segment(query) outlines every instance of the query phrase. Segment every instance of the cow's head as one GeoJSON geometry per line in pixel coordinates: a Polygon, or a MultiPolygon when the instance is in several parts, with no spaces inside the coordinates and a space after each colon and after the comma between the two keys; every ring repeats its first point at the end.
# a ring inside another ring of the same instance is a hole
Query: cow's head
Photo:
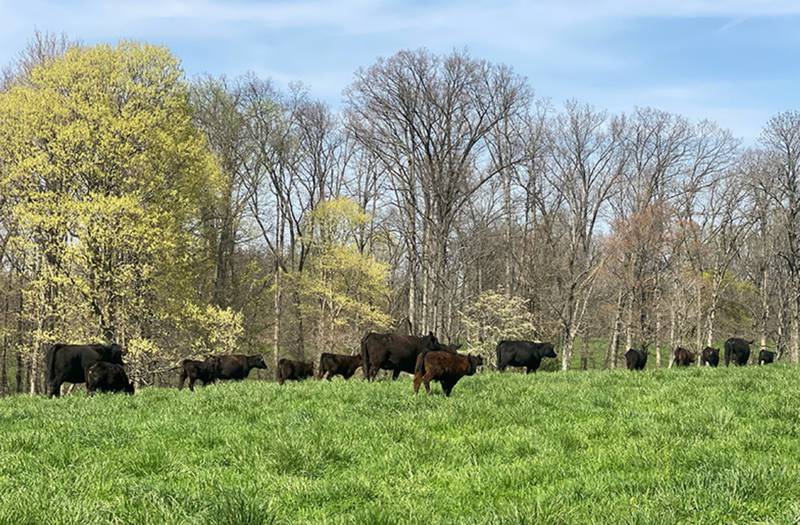
{"type": "Polygon", "coordinates": [[[544,343],[541,348],[541,356],[543,357],[556,358],[557,356],[552,343],[544,343]]]}
{"type": "Polygon", "coordinates": [[[469,368],[468,375],[473,375],[476,371],[478,367],[483,365],[483,357],[479,355],[469,355],[468,358],[469,364],[469,368]]]}
{"type": "Polygon", "coordinates": [[[267,369],[267,365],[261,355],[254,355],[248,356],[248,363],[252,368],[267,369]]]}
{"type": "Polygon", "coordinates": [[[422,338],[423,345],[427,350],[434,351],[441,351],[446,349],[441,345],[436,337],[432,332],[428,332],[430,333],[422,338]]]}
{"type": "Polygon", "coordinates": [[[443,349],[448,352],[453,353],[457,353],[457,352],[462,346],[462,344],[446,344],[448,345],[444,345],[443,349]]]}
{"type": "Polygon", "coordinates": [[[119,344],[113,343],[107,347],[105,359],[107,362],[119,364],[124,366],[123,358],[125,353],[123,348],[119,344]]]}

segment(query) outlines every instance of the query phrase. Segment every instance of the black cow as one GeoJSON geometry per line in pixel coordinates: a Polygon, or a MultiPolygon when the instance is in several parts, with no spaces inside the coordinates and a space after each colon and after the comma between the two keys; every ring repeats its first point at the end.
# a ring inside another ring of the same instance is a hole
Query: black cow
{"type": "Polygon", "coordinates": [[[340,375],[346,380],[353,376],[356,370],[362,366],[362,355],[347,355],[328,353],[322,353],[320,357],[318,373],[318,378],[330,380],[334,375],[340,375]]]}
{"type": "Polygon", "coordinates": [[[767,349],[761,349],[759,353],[759,365],[770,364],[774,362],[776,357],[776,353],[767,349]]]}
{"type": "Polygon", "coordinates": [[[552,358],[556,358],[557,356],[551,343],[539,343],[527,341],[507,340],[498,342],[496,349],[497,367],[499,371],[503,371],[509,366],[526,367],[526,374],[536,371],[539,367],[543,358],[547,357],[552,358]]]}
{"type": "Polygon", "coordinates": [[[247,378],[252,369],[267,369],[267,365],[261,355],[256,354],[254,355],[222,355],[209,358],[209,360],[216,360],[218,368],[217,379],[224,380],[232,380],[239,381],[247,378]]]}
{"type": "Polygon", "coordinates": [[[625,354],[626,366],[628,370],[643,370],[646,365],[648,354],[646,349],[636,349],[630,348],[625,354]]]}
{"type": "Polygon", "coordinates": [[[747,364],[750,354],[750,345],[755,341],[738,338],[730,338],[725,343],[725,365],[728,367],[731,361],[738,366],[743,366],[747,364]]]}
{"type": "Polygon", "coordinates": [[[425,351],[418,356],[415,369],[413,388],[416,395],[422,382],[425,386],[426,392],[430,396],[430,381],[435,380],[441,383],[445,396],[449,396],[456,383],[464,376],[470,376],[475,374],[477,367],[483,365],[483,360],[481,356],[463,355],[446,351],[425,351]]]}
{"type": "Polygon", "coordinates": [[[448,347],[441,346],[432,332],[425,336],[411,336],[394,334],[368,333],[361,340],[362,367],[365,379],[373,381],[380,369],[392,370],[392,378],[396,380],[401,372],[414,373],[417,356],[426,350],[439,351],[448,351],[448,347]]]}
{"type": "Polygon", "coordinates": [[[293,360],[282,358],[277,362],[277,368],[276,377],[278,384],[283,385],[286,380],[302,380],[314,376],[313,363],[293,360]]]}
{"type": "Polygon", "coordinates": [[[51,398],[60,396],[61,385],[65,382],[76,384],[85,382],[88,369],[96,363],[101,361],[123,365],[123,348],[116,344],[108,345],[93,344],[87,345],[70,345],[57,343],[50,347],[46,352],[45,363],[47,371],[47,380],[48,394],[51,398]]]}
{"type": "Polygon", "coordinates": [[[719,349],[711,347],[707,347],[702,351],[701,358],[701,362],[703,366],[717,367],[719,363],[719,349]]]}
{"type": "Polygon", "coordinates": [[[134,394],[135,389],[133,383],[129,381],[128,377],[123,366],[119,364],[101,361],[94,364],[87,370],[86,377],[86,385],[88,394],[92,395],[98,390],[103,393],[114,392],[124,392],[130,395],[134,394]]]}
{"type": "Polygon", "coordinates": [[[682,367],[687,367],[694,363],[696,357],[695,353],[682,347],[677,347],[674,352],[674,361],[675,366],[682,367]]]}
{"type": "Polygon", "coordinates": [[[187,378],[189,379],[189,386],[190,392],[194,390],[194,385],[197,380],[201,381],[204,386],[215,382],[220,373],[220,367],[218,358],[213,357],[202,361],[186,359],[182,363],[182,370],[180,375],[178,388],[182,389],[187,378]]]}

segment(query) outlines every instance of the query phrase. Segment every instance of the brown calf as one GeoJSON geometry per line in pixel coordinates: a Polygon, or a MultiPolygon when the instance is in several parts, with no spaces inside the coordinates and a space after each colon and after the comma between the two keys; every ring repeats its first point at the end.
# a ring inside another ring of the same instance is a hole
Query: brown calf
{"type": "Polygon", "coordinates": [[[419,355],[416,362],[414,382],[414,394],[418,393],[420,383],[424,383],[426,392],[430,395],[430,381],[435,380],[440,382],[445,395],[449,396],[456,383],[464,376],[473,375],[476,371],[477,367],[483,364],[482,356],[463,355],[442,351],[428,351],[419,355]]]}

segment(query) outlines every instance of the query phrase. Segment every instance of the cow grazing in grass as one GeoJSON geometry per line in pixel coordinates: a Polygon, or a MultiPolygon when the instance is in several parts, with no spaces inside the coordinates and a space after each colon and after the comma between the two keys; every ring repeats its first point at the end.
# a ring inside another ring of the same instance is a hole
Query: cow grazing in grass
{"type": "Polygon", "coordinates": [[[224,380],[233,380],[238,381],[247,378],[252,369],[267,369],[267,365],[261,355],[256,354],[254,355],[222,355],[213,357],[208,360],[217,360],[218,366],[218,370],[217,379],[224,380]]]}
{"type": "Polygon", "coordinates": [[[696,357],[696,353],[681,347],[675,349],[673,356],[673,361],[675,366],[682,367],[687,367],[692,365],[695,361],[696,357]]]}
{"type": "Polygon", "coordinates": [[[497,367],[499,371],[504,371],[508,366],[521,367],[525,367],[527,373],[536,372],[540,365],[543,358],[556,358],[554,347],[551,343],[540,343],[527,341],[505,340],[497,344],[496,349],[497,367]]]}
{"type": "Polygon", "coordinates": [[[445,396],[450,396],[452,390],[455,385],[462,377],[474,375],[478,367],[483,364],[482,356],[464,355],[443,351],[428,351],[420,354],[415,365],[414,386],[414,394],[418,393],[420,383],[424,384],[426,392],[430,396],[430,381],[437,381],[441,383],[445,396]]]}
{"type": "Polygon", "coordinates": [[[318,378],[330,380],[334,375],[340,375],[346,380],[353,376],[356,370],[362,366],[362,355],[347,355],[328,353],[322,353],[320,357],[318,372],[318,378]]]}
{"type": "Polygon", "coordinates": [[[293,360],[283,358],[278,361],[276,375],[277,382],[281,385],[288,380],[302,380],[314,376],[313,363],[293,360]]]}
{"type": "Polygon", "coordinates": [[[761,349],[759,353],[759,365],[771,364],[775,361],[776,357],[776,353],[767,349],[761,349]]]}
{"type": "Polygon", "coordinates": [[[742,366],[747,365],[750,355],[750,346],[755,341],[738,338],[730,338],[725,343],[725,365],[728,366],[731,362],[738,366],[742,366]]]}
{"type": "Polygon", "coordinates": [[[392,379],[397,379],[401,372],[414,373],[417,358],[423,351],[442,351],[447,349],[440,344],[432,332],[425,336],[411,336],[394,334],[376,333],[372,332],[365,335],[361,342],[362,367],[365,379],[373,381],[379,370],[392,370],[392,379]]]}
{"type": "Polygon", "coordinates": [[[636,349],[630,348],[625,354],[626,366],[628,370],[642,370],[645,368],[648,354],[646,349],[636,349]]]}
{"type": "Polygon", "coordinates": [[[719,363],[719,349],[711,347],[706,347],[701,354],[701,365],[706,366],[717,367],[719,363]]]}
{"type": "Polygon", "coordinates": [[[215,382],[219,375],[220,369],[218,359],[213,357],[202,361],[186,359],[181,364],[182,369],[179,380],[179,389],[183,388],[185,382],[188,378],[190,391],[194,391],[194,385],[196,381],[201,381],[204,386],[215,382]]]}
{"type": "Polygon", "coordinates": [[[133,384],[129,379],[123,366],[119,364],[101,361],[94,364],[87,370],[86,379],[87,394],[92,395],[97,391],[105,393],[114,392],[124,392],[130,395],[134,394],[135,389],[133,384]]]}
{"type": "Polygon", "coordinates": [[[108,362],[123,365],[123,350],[118,344],[102,345],[98,344],[80,345],[55,344],[46,351],[45,364],[47,372],[47,382],[48,394],[51,398],[60,396],[61,385],[65,382],[76,384],[85,382],[88,369],[97,362],[108,362]]]}

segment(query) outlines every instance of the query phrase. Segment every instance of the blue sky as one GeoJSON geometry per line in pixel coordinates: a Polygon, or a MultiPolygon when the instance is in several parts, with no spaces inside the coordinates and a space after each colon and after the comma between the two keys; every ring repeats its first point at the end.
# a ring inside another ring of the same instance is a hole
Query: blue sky
{"type": "Polygon", "coordinates": [[[374,0],[222,1],[139,0],[99,1],[0,0],[0,63],[8,63],[36,29],[63,32],[86,43],[133,39],[166,45],[181,58],[189,75],[204,73],[235,75],[249,71],[273,78],[280,86],[297,79],[307,85],[312,93],[337,108],[354,71],[400,49],[426,47],[437,52],[466,48],[475,56],[510,65],[527,78],[539,96],[548,98],[557,106],[570,97],[618,112],[647,105],[697,118],[711,118],[749,142],[755,141],[763,124],[772,113],[798,107],[797,89],[800,71],[795,61],[800,50],[800,0],[601,0],[479,1],[474,2],[374,0]]]}

